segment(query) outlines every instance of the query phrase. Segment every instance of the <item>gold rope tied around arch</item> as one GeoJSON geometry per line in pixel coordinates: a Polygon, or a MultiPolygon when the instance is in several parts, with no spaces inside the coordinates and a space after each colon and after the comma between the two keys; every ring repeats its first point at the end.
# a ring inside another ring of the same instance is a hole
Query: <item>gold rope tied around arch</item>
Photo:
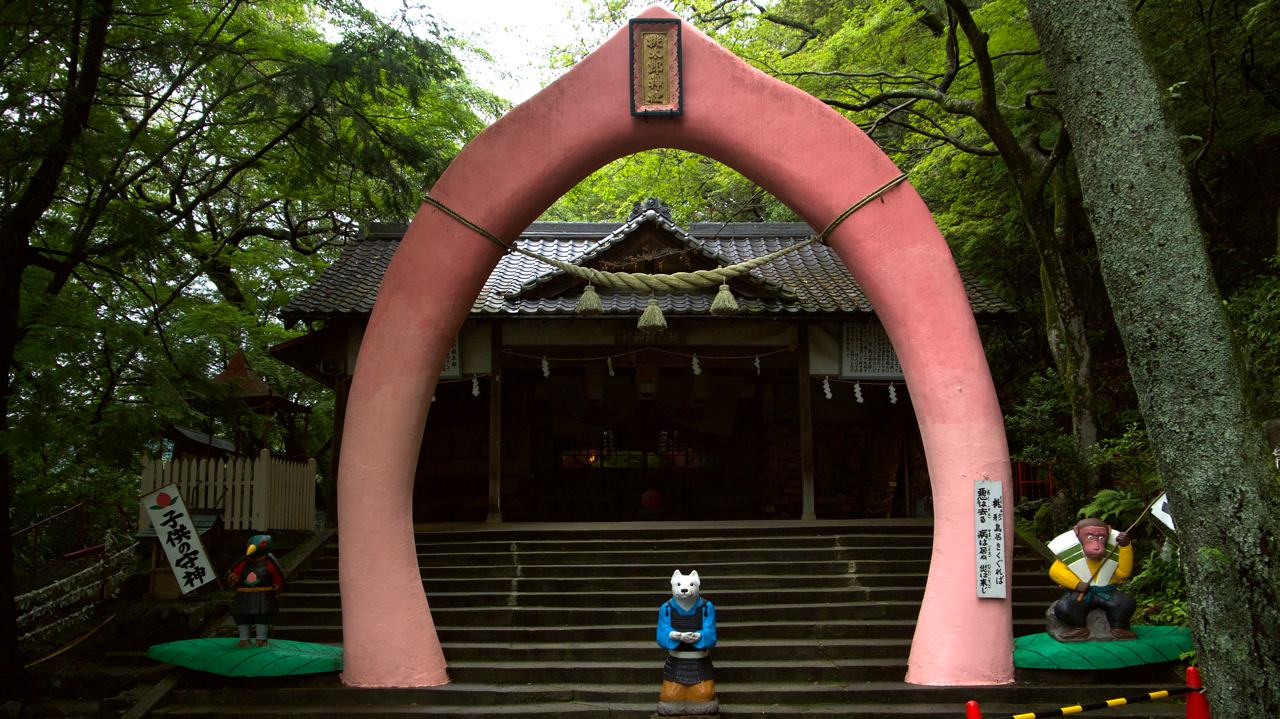
{"type": "MultiPolygon", "coordinates": [[[[878,187],[852,205],[833,220],[819,233],[789,246],[767,254],[730,265],[709,270],[660,274],[603,271],[548,257],[503,241],[488,230],[472,222],[428,193],[424,193],[424,201],[497,245],[507,252],[514,252],[537,260],[588,282],[579,311],[586,313],[597,313],[602,310],[594,289],[595,284],[613,289],[636,292],[690,292],[720,286],[720,292],[712,306],[712,312],[718,314],[736,312],[737,306],[728,290],[727,281],[816,242],[823,242],[846,219],[858,210],[905,180],[908,174],[902,173],[878,187]]],[[[640,323],[641,329],[665,329],[666,325],[655,299],[651,298],[640,323]]]]}

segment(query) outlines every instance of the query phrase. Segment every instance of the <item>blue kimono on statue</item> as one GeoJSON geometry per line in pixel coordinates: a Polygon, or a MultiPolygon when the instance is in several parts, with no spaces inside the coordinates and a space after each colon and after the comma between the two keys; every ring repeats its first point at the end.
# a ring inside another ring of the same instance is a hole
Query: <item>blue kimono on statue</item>
{"type": "Polygon", "coordinates": [[[700,650],[713,648],[716,642],[716,622],[714,605],[708,600],[699,598],[689,611],[684,611],[673,598],[664,603],[659,609],[656,635],[657,643],[662,647],[669,650],[681,649],[700,650]],[[699,628],[692,630],[701,632],[701,638],[693,644],[683,644],[669,637],[673,628],[672,619],[673,613],[679,623],[684,624],[691,618],[699,621],[699,628]]]}

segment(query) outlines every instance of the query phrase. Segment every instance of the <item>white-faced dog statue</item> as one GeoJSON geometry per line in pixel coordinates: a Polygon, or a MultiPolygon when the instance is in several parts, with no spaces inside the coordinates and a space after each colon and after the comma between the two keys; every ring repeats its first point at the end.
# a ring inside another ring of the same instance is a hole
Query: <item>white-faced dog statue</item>
{"type": "Polygon", "coordinates": [[[671,578],[672,598],[658,608],[656,642],[668,652],[663,671],[663,679],[657,713],[663,716],[718,715],[719,708],[709,650],[717,643],[715,605],[700,596],[700,580],[696,570],[686,575],[676,569],[671,578]]]}

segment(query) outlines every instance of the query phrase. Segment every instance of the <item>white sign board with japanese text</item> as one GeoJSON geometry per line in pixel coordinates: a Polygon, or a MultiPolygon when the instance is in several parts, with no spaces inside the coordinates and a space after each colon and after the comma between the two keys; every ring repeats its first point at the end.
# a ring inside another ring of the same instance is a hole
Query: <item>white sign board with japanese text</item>
{"type": "Polygon", "coordinates": [[[186,594],[217,579],[176,485],[170,484],[144,496],[141,500],[157,533],[158,540],[168,559],[182,593],[186,594]]]}
{"type": "Polygon", "coordinates": [[[882,326],[878,324],[861,322],[843,322],[840,377],[848,379],[903,379],[904,375],[895,351],[882,326]]]}
{"type": "Polygon", "coordinates": [[[1005,598],[1007,594],[1007,579],[1005,569],[1005,511],[1002,484],[995,480],[976,480],[974,485],[976,548],[976,573],[977,597],[982,598],[1005,598]]]}

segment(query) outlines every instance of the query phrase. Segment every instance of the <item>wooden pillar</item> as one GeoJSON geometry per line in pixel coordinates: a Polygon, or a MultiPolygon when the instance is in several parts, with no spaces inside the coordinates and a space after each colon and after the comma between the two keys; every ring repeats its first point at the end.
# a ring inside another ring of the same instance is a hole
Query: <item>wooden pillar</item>
{"type": "Polygon", "coordinates": [[[810,367],[809,356],[808,329],[807,325],[801,324],[798,329],[797,349],[798,381],[798,415],[800,431],[800,468],[803,496],[802,520],[816,520],[815,504],[813,438],[810,385],[809,371],[810,367]]]}
{"type": "Polygon", "coordinates": [[[340,461],[344,424],[352,375],[344,374],[335,381],[335,402],[333,418],[333,428],[330,443],[331,459],[325,489],[326,525],[337,526],[338,516],[338,470],[340,461]]]}
{"type": "Polygon", "coordinates": [[[259,532],[266,532],[270,530],[269,521],[269,511],[273,504],[271,500],[275,491],[272,456],[269,449],[265,448],[260,450],[253,463],[252,474],[252,487],[251,528],[259,532]]]}
{"type": "Polygon", "coordinates": [[[502,523],[501,501],[502,443],[501,431],[502,423],[502,383],[501,350],[502,335],[500,323],[494,322],[492,326],[491,342],[490,421],[489,456],[488,508],[487,523],[502,523]]]}
{"type": "Polygon", "coordinates": [[[904,516],[910,518],[915,518],[913,502],[911,466],[911,459],[913,443],[910,435],[904,433],[905,438],[902,451],[902,471],[904,486],[904,516]]]}

